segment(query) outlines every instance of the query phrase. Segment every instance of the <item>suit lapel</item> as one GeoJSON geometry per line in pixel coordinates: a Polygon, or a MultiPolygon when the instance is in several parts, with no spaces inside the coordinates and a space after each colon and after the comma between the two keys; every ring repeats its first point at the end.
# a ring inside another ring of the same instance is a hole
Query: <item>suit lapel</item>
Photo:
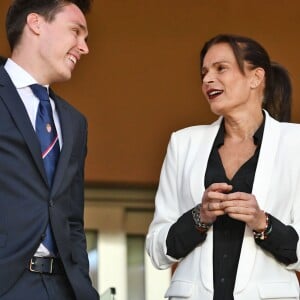
{"type": "Polygon", "coordinates": [[[65,170],[71,155],[73,144],[73,139],[72,120],[70,112],[66,104],[59,99],[53,92],[54,91],[50,90],[50,96],[55,102],[59,117],[62,134],[63,145],[61,151],[55,174],[51,193],[53,197],[58,190],[60,185],[63,181],[64,175],[65,170]]]}
{"type": "MultiPolygon", "coordinates": [[[[5,104],[16,125],[17,128],[22,135],[29,149],[41,175],[47,185],[47,177],[44,168],[39,142],[24,105],[16,89],[7,73],[2,66],[0,69],[0,97],[5,104]]],[[[50,89],[50,96],[55,102],[59,116],[62,133],[63,143],[55,175],[51,193],[52,197],[59,188],[59,183],[63,182],[64,172],[70,157],[72,149],[73,141],[72,121],[69,109],[65,103],[59,100],[59,99],[50,89]]]]}
{"type": "MultiPolygon", "coordinates": [[[[273,168],[276,162],[275,160],[280,137],[280,123],[270,118],[267,112],[265,112],[266,116],[266,120],[262,143],[259,156],[252,192],[255,196],[261,209],[265,210],[265,205],[270,187],[272,178],[273,168]]],[[[237,274],[237,278],[235,288],[235,294],[245,288],[252,274],[252,270],[254,265],[257,248],[254,240],[252,231],[246,226],[240,257],[237,274]]]]}
{"type": "Polygon", "coordinates": [[[16,89],[7,73],[4,68],[0,67],[0,96],[5,104],[10,114],[16,125],[16,126],[23,136],[26,143],[38,168],[38,169],[47,185],[47,179],[41,155],[40,145],[37,137],[33,128],[25,107],[16,89]]]}

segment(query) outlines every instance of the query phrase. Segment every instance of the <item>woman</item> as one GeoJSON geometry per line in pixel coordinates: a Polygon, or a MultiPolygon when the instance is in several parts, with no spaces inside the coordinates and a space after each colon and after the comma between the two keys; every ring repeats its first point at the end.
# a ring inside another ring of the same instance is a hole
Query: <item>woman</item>
{"type": "Polygon", "coordinates": [[[264,108],[268,109],[273,116],[282,121],[288,121],[290,116],[290,82],[286,71],[278,65],[270,62],[267,52],[254,40],[244,37],[229,35],[220,35],[213,38],[205,44],[201,52],[202,91],[208,102],[212,112],[219,116],[218,120],[210,125],[195,126],[181,130],[172,134],[167,153],[162,169],[156,200],[155,214],[147,236],[146,247],[154,265],[161,270],[179,262],[165,297],[170,299],[211,300],[299,299],[299,287],[295,271],[300,269],[298,243],[300,228],[300,126],[288,123],[278,123],[264,108]]]}

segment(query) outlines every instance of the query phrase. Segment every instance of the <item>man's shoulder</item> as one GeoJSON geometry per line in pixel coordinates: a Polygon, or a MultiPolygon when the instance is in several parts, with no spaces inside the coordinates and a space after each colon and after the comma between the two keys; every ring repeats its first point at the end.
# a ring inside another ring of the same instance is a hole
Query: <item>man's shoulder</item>
{"type": "Polygon", "coordinates": [[[58,108],[59,110],[62,106],[65,110],[66,109],[76,117],[86,119],[82,112],[81,112],[74,106],[69,102],[57,94],[51,89],[50,90],[50,97],[55,101],[58,108]]]}

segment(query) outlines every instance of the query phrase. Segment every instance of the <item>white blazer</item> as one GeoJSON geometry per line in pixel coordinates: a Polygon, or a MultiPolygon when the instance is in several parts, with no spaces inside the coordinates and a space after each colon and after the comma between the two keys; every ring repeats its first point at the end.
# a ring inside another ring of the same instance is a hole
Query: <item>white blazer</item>
{"type": "MultiPolygon", "coordinates": [[[[155,267],[161,269],[166,269],[178,260],[167,255],[166,238],[170,227],[179,217],[199,203],[205,190],[204,179],[208,160],[214,140],[219,129],[222,118],[209,125],[203,125],[186,128],[173,133],[170,140],[161,173],[159,185],[155,201],[155,213],[146,240],[146,249],[155,267]]],[[[261,209],[265,210],[285,224],[293,226],[300,237],[300,124],[280,123],[272,118],[266,113],[265,127],[252,192],[255,195],[261,209]]],[[[276,261],[271,254],[264,250],[255,243],[252,231],[246,226],[244,234],[234,291],[234,300],[282,299],[299,299],[299,286],[295,271],[300,269],[300,259],[297,263],[286,266],[276,261]]],[[[170,286],[165,295],[171,300],[208,300],[213,299],[213,230],[209,229],[205,241],[184,258],[180,260],[171,282],[170,286]]],[[[297,251],[298,260],[300,257],[300,248],[298,242],[297,251]]]]}

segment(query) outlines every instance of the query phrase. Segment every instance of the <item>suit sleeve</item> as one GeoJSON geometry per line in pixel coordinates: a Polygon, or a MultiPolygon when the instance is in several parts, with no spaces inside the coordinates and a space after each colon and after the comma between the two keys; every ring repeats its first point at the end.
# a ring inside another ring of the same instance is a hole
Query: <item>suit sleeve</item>
{"type": "Polygon", "coordinates": [[[80,159],[78,162],[78,170],[72,183],[71,191],[72,197],[72,204],[71,215],[69,219],[70,229],[71,233],[72,249],[72,255],[78,264],[84,274],[88,279],[89,275],[89,265],[88,258],[86,250],[86,239],[84,229],[84,172],[85,160],[87,152],[87,122],[85,121],[81,129],[80,139],[76,145],[81,148],[81,152],[80,159]]]}

